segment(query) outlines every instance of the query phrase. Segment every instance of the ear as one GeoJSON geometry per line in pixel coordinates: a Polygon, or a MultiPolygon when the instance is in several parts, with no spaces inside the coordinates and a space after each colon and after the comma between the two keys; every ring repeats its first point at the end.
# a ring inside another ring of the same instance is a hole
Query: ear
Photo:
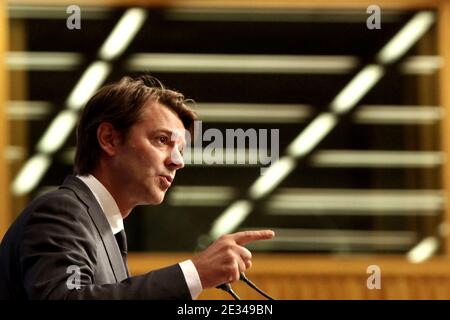
{"type": "Polygon", "coordinates": [[[106,122],[102,122],[97,129],[97,138],[100,146],[105,153],[110,156],[114,156],[117,151],[117,147],[120,142],[120,135],[110,123],[106,122]]]}

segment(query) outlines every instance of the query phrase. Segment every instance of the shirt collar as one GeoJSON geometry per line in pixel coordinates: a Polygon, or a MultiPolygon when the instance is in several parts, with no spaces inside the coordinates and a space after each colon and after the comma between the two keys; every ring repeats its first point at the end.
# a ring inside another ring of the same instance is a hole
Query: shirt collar
{"type": "Polygon", "coordinates": [[[115,200],[110,193],[99,180],[97,180],[93,175],[89,174],[84,176],[76,175],[82,182],[84,182],[94,195],[96,199],[103,211],[107,219],[114,235],[124,229],[123,220],[122,216],[115,200]]]}

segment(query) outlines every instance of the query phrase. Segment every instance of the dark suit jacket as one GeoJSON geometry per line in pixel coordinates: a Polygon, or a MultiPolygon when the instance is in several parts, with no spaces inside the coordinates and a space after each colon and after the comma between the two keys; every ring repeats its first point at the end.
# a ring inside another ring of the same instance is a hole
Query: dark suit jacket
{"type": "Polygon", "coordinates": [[[150,272],[144,275],[127,278],[125,267],[116,241],[106,217],[91,191],[82,181],[73,176],[68,176],[61,187],[32,201],[11,226],[2,241],[0,247],[0,299],[191,299],[184,276],[178,264],[150,272]],[[65,283],[72,276],[70,283],[74,284],[73,277],[74,273],[69,266],[79,267],[81,288],[77,290],[65,283]]]}

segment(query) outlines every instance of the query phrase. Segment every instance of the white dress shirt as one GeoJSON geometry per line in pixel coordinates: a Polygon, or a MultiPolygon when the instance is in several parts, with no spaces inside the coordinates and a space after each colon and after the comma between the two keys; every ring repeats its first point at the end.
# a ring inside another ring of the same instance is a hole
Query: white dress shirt
{"type": "MultiPolygon", "coordinates": [[[[80,180],[84,182],[94,195],[96,199],[103,211],[111,227],[113,234],[117,233],[124,229],[123,220],[122,216],[115,200],[106,188],[102,184],[102,183],[91,174],[83,176],[77,176],[80,180]]],[[[203,289],[201,283],[198,273],[192,261],[190,260],[186,260],[178,264],[181,268],[190,292],[192,299],[196,299],[203,289]]]]}

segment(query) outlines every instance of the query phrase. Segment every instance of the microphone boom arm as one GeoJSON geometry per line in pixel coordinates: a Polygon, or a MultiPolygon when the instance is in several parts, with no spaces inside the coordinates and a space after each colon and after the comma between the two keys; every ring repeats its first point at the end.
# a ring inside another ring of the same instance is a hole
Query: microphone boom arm
{"type": "Polygon", "coordinates": [[[244,272],[243,272],[241,273],[240,274],[240,280],[244,282],[260,294],[269,300],[274,300],[274,299],[262,290],[257,287],[254,283],[247,278],[244,272]]]}
{"type": "MultiPolygon", "coordinates": [[[[247,278],[244,272],[240,273],[240,280],[244,282],[253,289],[263,296],[269,300],[274,300],[273,298],[266,293],[260,289],[251,281],[247,278]]],[[[228,293],[236,300],[241,300],[239,296],[234,292],[230,284],[229,283],[225,283],[218,286],[216,288],[220,289],[228,293]]]]}

